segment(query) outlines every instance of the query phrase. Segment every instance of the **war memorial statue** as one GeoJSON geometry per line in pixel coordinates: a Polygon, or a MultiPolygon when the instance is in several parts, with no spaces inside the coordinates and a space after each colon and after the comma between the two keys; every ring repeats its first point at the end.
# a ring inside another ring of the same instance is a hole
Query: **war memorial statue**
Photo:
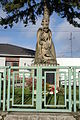
{"type": "MultiPolygon", "coordinates": [[[[36,50],[34,64],[37,65],[44,65],[42,64],[47,65],[57,65],[56,56],[55,49],[52,39],[52,33],[50,29],[49,28],[49,16],[50,18],[49,13],[49,11],[46,4],[45,0],[44,1],[44,13],[41,25],[42,25],[42,27],[38,29],[37,34],[37,41],[36,50]]],[[[54,77],[55,77],[54,73],[48,73],[50,74],[46,74],[46,82],[50,84],[54,84],[54,77]]],[[[44,74],[45,71],[58,71],[58,69],[54,69],[50,70],[52,69],[48,69],[46,70],[42,70],[42,74],[44,74]]],[[[59,84],[59,78],[57,74],[56,76],[56,85],[58,88],[59,84]]]]}
{"type": "Polygon", "coordinates": [[[45,1],[44,9],[44,13],[41,25],[42,25],[42,27],[38,29],[37,34],[37,43],[36,48],[35,59],[34,64],[48,64],[57,65],[56,56],[54,45],[52,39],[52,33],[50,29],[49,28],[49,11],[47,7],[46,3],[45,1]]]}

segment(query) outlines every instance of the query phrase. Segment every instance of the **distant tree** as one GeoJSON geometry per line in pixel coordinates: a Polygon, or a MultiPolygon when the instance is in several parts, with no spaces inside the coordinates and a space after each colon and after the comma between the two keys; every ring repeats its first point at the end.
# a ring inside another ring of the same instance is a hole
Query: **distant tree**
{"type": "MultiPolygon", "coordinates": [[[[18,23],[19,21],[23,21],[24,26],[26,27],[29,22],[33,22],[31,23],[35,24],[38,17],[39,16],[43,14],[44,6],[44,0],[0,0],[0,3],[4,12],[6,12],[7,16],[4,18],[3,19],[0,15],[0,25],[4,26],[4,28],[7,28],[8,24],[12,29],[12,26],[15,24],[13,23],[18,23]]],[[[54,11],[62,18],[66,18],[68,22],[76,27],[80,27],[80,23],[78,23],[76,18],[80,19],[80,4],[79,0],[46,0],[47,6],[49,10],[49,13],[51,16],[54,11]]]]}

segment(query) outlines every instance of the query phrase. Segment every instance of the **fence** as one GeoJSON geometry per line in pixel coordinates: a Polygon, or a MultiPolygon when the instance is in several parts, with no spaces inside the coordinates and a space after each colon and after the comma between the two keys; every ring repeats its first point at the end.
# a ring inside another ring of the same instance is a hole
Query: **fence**
{"type": "Polygon", "coordinates": [[[4,111],[28,111],[47,112],[68,112],[75,111],[73,112],[79,111],[80,107],[80,67],[76,67],[75,65],[74,67],[68,66],[70,67],[62,66],[31,66],[29,67],[0,67],[0,72],[1,70],[0,77],[0,108],[4,111]]]}

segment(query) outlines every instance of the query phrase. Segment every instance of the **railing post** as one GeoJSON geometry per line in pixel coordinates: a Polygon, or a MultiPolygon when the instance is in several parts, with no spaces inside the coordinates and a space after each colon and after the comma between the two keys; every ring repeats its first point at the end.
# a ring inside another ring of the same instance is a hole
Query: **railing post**
{"type": "Polygon", "coordinates": [[[6,99],[6,69],[5,67],[4,74],[4,79],[3,84],[4,82],[3,87],[3,111],[5,111],[6,99]]]}
{"type": "Polygon", "coordinates": [[[25,78],[25,73],[23,71],[23,79],[22,90],[22,105],[24,105],[24,90],[25,78]]]}
{"type": "Polygon", "coordinates": [[[0,109],[1,107],[1,72],[0,74],[0,109]]]}
{"type": "Polygon", "coordinates": [[[8,73],[8,92],[7,105],[7,111],[9,111],[10,105],[10,76],[11,68],[9,66],[8,73]]]}
{"type": "Polygon", "coordinates": [[[78,75],[79,85],[79,110],[80,108],[80,70],[78,75]]]}
{"type": "Polygon", "coordinates": [[[38,66],[37,71],[37,90],[36,94],[37,92],[36,97],[36,110],[39,111],[42,109],[42,70],[41,66],[38,66]]]}
{"type": "Polygon", "coordinates": [[[73,68],[74,72],[73,70],[73,79],[74,85],[73,83],[74,86],[74,90],[73,88],[74,93],[73,91],[74,97],[74,112],[76,112],[76,70],[77,69],[73,68]]]}
{"type": "Polygon", "coordinates": [[[70,113],[72,111],[72,107],[71,94],[71,73],[72,71],[70,66],[69,68],[69,72],[68,70],[69,78],[69,107],[70,113]]]}

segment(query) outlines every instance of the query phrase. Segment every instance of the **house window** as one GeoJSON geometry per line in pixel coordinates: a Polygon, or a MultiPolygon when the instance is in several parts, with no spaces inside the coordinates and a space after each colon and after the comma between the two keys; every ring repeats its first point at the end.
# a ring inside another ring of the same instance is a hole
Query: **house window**
{"type": "Polygon", "coordinates": [[[8,66],[19,66],[19,62],[14,62],[6,61],[5,65],[8,66]]]}
{"type": "MultiPolygon", "coordinates": [[[[19,62],[13,61],[6,61],[5,65],[7,66],[18,67],[19,66],[19,62]]],[[[11,69],[11,72],[15,71],[19,71],[19,69],[11,69]]]]}
{"type": "Polygon", "coordinates": [[[11,66],[19,66],[19,64],[20,63],[16,62],[11,63],[14,64],[11,66]]]}
{"type": "MultiPolygon", "coordinates": [[[[14,67],[18,67],[19,66],[19,62],[12,62],[12,66],[14,67]]],[[[19,69],[13,69],[13,71],[19,71],[19,69]]]]}
{"type": "Polygon", "coordinates": [[[12,62],[8,62],[6,61],[5,65],[8,66],[12,66],[12,62]]]}

